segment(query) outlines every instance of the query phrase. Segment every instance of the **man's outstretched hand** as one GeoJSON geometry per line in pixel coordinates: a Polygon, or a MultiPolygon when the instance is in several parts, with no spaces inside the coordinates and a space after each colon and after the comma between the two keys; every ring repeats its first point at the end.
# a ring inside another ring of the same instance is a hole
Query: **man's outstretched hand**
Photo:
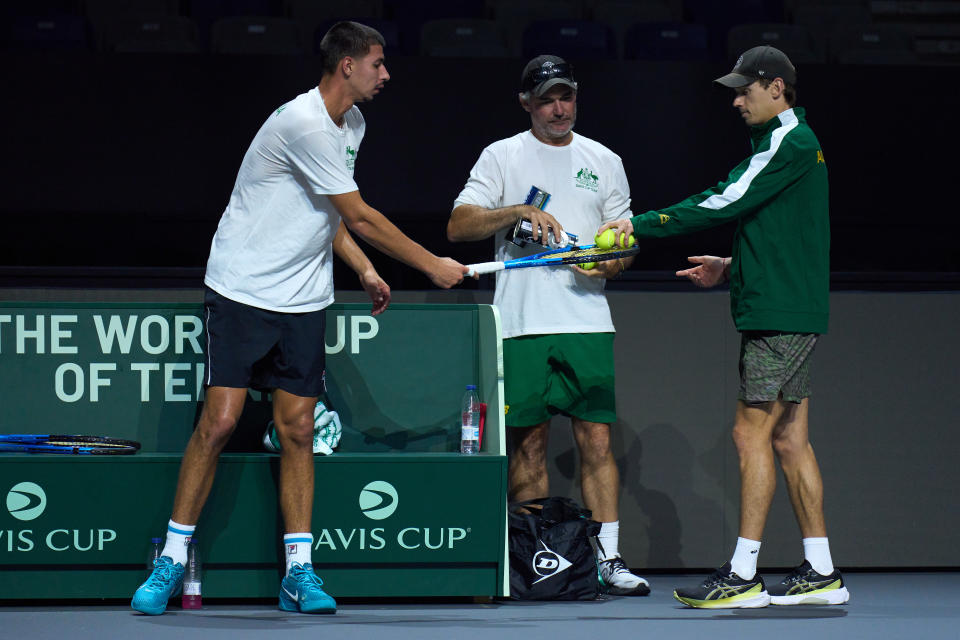
{"type": "Polygon", "coordinates": [[[697,264],[699,266],[677,271],[675,275],[679,277],[686,277],[698,287],[709,288],[726,281],[726,269],[729,263],[730,258],[722,258],[714,256],[693,256],[688,258],[689,262],[697,264]]]}

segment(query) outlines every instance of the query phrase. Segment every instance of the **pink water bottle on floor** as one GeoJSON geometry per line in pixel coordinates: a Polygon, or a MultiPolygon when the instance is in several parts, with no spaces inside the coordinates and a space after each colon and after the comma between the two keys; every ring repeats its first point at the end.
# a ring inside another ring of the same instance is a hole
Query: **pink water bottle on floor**
{"type": "Polygon", "coordinates": [[[201,590],[201,560],[196,538],[191,536],[187,551],[187,564],[185,568],[183,583],[182,609],[199,609],[202,607],[201,590]]]}

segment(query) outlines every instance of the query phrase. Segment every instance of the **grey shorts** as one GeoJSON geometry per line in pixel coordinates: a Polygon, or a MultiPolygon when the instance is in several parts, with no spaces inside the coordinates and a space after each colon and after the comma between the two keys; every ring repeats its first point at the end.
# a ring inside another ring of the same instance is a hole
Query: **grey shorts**
{"type": "Polygon", "coordinates": [[[740,377],[739,399],[749,404],[768,402],[781,398],[786,401],[797,403],[810,396],[810,361],[819,336],[815,334],[804,334],[758,331],[746,331],[742,333],[739,367],[740,377]]]}

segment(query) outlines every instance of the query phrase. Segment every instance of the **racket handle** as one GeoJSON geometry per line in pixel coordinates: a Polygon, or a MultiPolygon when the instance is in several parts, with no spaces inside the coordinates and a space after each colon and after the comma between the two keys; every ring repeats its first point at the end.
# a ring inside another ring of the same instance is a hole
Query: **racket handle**
{"type": "Polygon", "coordinates": [[[476,274],[484,274],[497,272],[505,269],[504,262],[495,261],[493,262],[477,263],[469,265],[465,265],[470,269],[467,273],[467,277],[471,277],[476,274]]]}

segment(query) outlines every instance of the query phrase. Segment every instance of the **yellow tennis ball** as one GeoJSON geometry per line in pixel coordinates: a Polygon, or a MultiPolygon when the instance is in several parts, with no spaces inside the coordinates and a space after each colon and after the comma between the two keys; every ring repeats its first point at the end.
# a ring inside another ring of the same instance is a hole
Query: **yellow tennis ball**
{"type": "Polygon", "coordinates": [[[588,263],[583,263],[579,265],[582,269],[587,270],[591,270],[595,268],[597,264],[596,262],[586,262],[588,263]]]}
{"type": "Polygon", "coordinates": [[[598,248],[603,249],[612,249],[616,242],[616,231],[614,228],[610,228],[595,236],[595,243],[598,248]]]}
{"type": "Polygon", "coordinates": [[[636,239],[634,234],[630,234],[625,245],[622,244],[624,234],[626,233],[621,233],[620,238],[621,244],[624,248],[628,248],[633,247],[636,243],[636,239]]]}

